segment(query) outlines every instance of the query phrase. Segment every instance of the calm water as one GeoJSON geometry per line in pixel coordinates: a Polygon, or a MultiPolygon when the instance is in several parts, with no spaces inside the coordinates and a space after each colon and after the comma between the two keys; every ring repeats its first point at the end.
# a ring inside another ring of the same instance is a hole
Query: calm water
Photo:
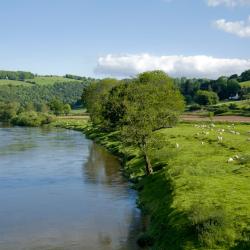
{"type": "Polygon", "coordinates": [[[134,191],[130,189],[128,184],[121,175],[119,162],[111,155],[78,132],[60,129],[16,128],[0,128],[0,250],[39,249],[57,250],[62,249],[107,250],[112,249],[118,250],[136,249],[135,238],[138,233],[140,215],[135,203],[136,195],[134,191]]]}

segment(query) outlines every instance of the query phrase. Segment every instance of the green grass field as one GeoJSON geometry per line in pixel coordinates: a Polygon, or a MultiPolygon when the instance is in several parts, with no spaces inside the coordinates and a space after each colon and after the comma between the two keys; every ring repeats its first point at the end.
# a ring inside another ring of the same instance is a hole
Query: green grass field
{"type": "Polygon", "coordinates": [[[53,84],[57,82],[82,82],[79,80],[71,79],[60,76],[38,76],[33,79],[29,79],[24,81],[8,80],[0,80],[0,86],[3,85],[24,86],[32,86],[33,84],[44,85],[48,85],[53,84]]]}
{"type": "MultiPolygon", "coordinates": [[[[159,219],[171,225],[172,231],[186,229],[182,233],[182,237],[186,238],[184,249],[189,249],[190,245],[196,249],[233,249],[236,245],[237,241],[241,242],[249,240],[250,222],[250,125],[226,125],[221,124],[214,127],[206,125],[183,124],[175,128],[169,129],[165,129],[159,132],[160,138],[166,141],[165,145],[157,152],[153,154],[157,156],[155,162],[165,163],[165,169],[156,174],[160,187],[170,185],[170,193],[162,193],[160,189],[152,182],[156,177],[146,182],[145,188],[142,192],[142,201],[155,217],[159,216],[159,219]],[[164,204],[156,200],[164,201],[170,198],[172,200],[166,209],[164,204]],[[188,237],[191,229],[198,237],[193,239],[188,237]],[[150,201],[156,199],[151,205],[150,201]],[[202,241],[204,246],[199,246],[202,241]],[[154,195],[157,197],[152,197],[152,190],[154,195]],[[154,207],[157,203],[158,208],[154,207]],[[195,245],[196,239],[198,245],[195,245]],[[192,240],[192,244],[188,241],[192,240]]],[[[162,247],[166,246],[170,239],[163,240],[158,239],[162,247]]],[[[152,227],[151,232],[156,235],[158,222],[152,227]]]]}
{"type": "Polygon", "coordinates": [[[0,79],[0,86],[5,85],[21,86],[33,86],[31,85],[33,84],[29,83],[23,81],[9,80],[4,80],[0,79]]]}
{"type": "Polygon", "coordinates": [[[64,78],[66,77],[56,76],[48,77],[38,76],[40,77],[36,77],[30,81],[34,81],[35,83],[40,85],[53,84],[57,82],[80,82],[82,81],[72,79],[64,78]]]}
{"type": "Polygon", "coordinates": [[[240,83],[241,86],[244,87],[250,87],[250,81],[248,81],[240,83]]]}
{"type": "Polygon", "coordinates": [[[147,218],[151,218],[147,228],[147,232],[143,234],[144,239],[152,238],[155,243],[153,249],[188,250],[194,249],[205,250],[242,250],[250,249],[250,125],[239,124],[181,123],[176,128],[162,129],[155,134],[158,146],[150,152],[151,157],[154,168],[154,175],[144,177],[144,163],[136,149],[124,146],[117,136],[120,132],[106,133],[101,133],[96,130],[86,129],[86,121],[69,120],[57,121],[56,124],[63,127],[83,131],[113,152],[119,155],[124,155],[127,160],[124,168],[127,175],[137,183],[139,198],[138,203],[147,218]]]}

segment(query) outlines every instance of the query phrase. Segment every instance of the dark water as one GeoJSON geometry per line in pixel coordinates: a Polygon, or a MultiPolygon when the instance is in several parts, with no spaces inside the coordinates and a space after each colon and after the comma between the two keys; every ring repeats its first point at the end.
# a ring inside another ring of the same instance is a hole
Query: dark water
{"type": "Polygon", "coordinates": [[[117,250],[136,249],[135,238],[137,236],[140,222],[140,215],[135,203],[136,195],[134,191],[130,189],[127,181],[121,176],[120,167],[118,160],[78,132],[59,129],[17,128],[0,128],[0,250],[39,249],[48,249],[52,250],[67,249],[105,250],[113,249],[117,250]]]}

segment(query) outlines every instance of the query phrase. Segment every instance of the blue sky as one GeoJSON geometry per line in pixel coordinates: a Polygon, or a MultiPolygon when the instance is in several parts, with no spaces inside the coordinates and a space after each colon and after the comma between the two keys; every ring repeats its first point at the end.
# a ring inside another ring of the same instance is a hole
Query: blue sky
{"type": "Polygon", "coordinates": [[[66,73],[98,77],[105,76],[126,76],[133,75],[141,71],[153,69],[162,69],[171,75],[178,76],[182,75],[216,77],[220,72],[224,74],[237,73],[250,67],[250,0],[244,0],[20,0],[0,0],[0,21],[1,25],[0,46],[0,69],[28,70],[40,74],[57,74],[62,75],[66,73]]]}

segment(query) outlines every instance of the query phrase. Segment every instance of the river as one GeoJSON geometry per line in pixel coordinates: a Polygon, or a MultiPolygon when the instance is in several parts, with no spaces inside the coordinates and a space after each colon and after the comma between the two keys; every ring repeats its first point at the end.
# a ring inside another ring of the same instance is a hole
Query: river
{"type": "Polygon", "coordinates": [[[136,206],[136,192],[130,188],[128,181],[122,177],[120,164],[118,160],[101,147],[92,142],[79,132],[53,128],[37,128],[4,127],[0,129],[0,250],[7,250],[46,250],[69,250],[74,249],[81,250],[107,250],[111,249],[119,250],[138,249],[135,242],[140,228],[140,213],[136,206]]]}

